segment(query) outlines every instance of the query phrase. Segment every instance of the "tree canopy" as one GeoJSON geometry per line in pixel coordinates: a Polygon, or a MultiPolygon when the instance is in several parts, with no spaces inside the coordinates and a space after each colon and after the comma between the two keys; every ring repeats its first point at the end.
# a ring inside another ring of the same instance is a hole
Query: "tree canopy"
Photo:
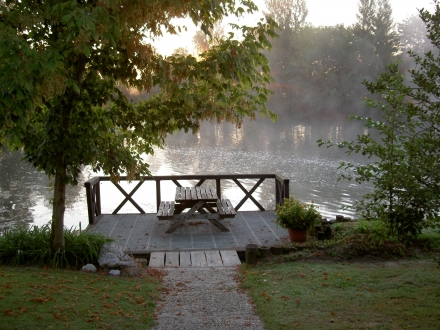
{"type": "MultiPolygon", "coordinates": [[[[367,219],[378,218],[385,222],[393,234],[402,239],[418,235],[425,227],[440,227],[440,146],[439,142],[440,124],[439,82],[440,62],[439,52],[440,46],[440,6],[436,0],[434,14],[421,8],[420,17],[426,26],[428,37],[436,51],[429,51],[422,55],[410,50],[409,55],[416,64],[415,69],[410,70],[410,81],[406,82],[397,63],[390,64],[375,82],[364,81],[364,84],[371,93],[380,95],[379,100],[367,99],[367,105],[375,109],[380,115],[380,120],[369,117],[353,116],[354,119],[363,120],[368,133],[362,132],[355,141],[344,141],[337,146],[347,149],[347,153],[359,153],[369,158],[366,164],[360,165],[354,162],[342,163],[341,166],[352,171],[341,178],[354,179],[359,183],[372,182],[374,189],[372,193],[365,194],[361,200],[355,203],[356,210],[367,219]]],[[[332,145],[332,141],[319,141],[320,144],[332,145]]]]}
{"type": "Polygon", "coordinates": [[[261,51],[271,46],[268,37],[274,37],[274,21],[259,21],[255,27],[232,25],[235,31],[197,58],[178,55],[164,57],[156,51],[150,42],[166,33],[174,34],[186,28],[175,23],[174,18],[189,18],[207,34],[222,17],[229,15],[239,16],[257,9],[251,1],[199,0],[174,1],[120,0],[18,1],[2,0],[0,7],[0,143],[12,149],[23,148],[26,160],[38,169],[55,178],[52,223],[53,248],[63,248],[63,224],[66,184],[76,184],[82,167],[88,165],[109,175],[116,181],[123,172],[133,179],[141,175],[149,174],[148,165],[143,160],[142,153],[153,153],[153,146],[162,146],[166,135],[180,129],[196,131],[203,120],[225,120],[239,124],[245,116],[253,118],[259,113],[274,118],[274,114],[267,110],[266,103],[270,92],[266,87],[271,80],[267,61],[261,51]],[[117,86],[149,91],[156,86],[161,91],[139,104],[132,104],[117,86]]]}

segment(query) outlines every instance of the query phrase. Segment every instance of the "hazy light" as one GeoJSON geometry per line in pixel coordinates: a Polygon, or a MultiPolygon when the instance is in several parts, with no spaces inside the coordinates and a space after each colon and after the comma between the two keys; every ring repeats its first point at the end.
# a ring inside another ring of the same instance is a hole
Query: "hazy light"
{"type": "MultiPolygon", "coordinates": [[[[358,11],[358,0],[307,0],[307,6],[309,11],[307,22],[315,26],[329,26],[339,24],[343,24],[346,26],[352,25],[356,20],[356,15],[358,11]]],[[[179,34],[181,35],[166,36],[157,40],[153,43],[158,50],[164,55],[170,55],[179,47],[187,48],[190,54],[193,52],[193,47],[192,40],[197,30],[188,19],[187,26],[189,31],[179,34]]],[[[401,22],[407,17],[413,15],[417,15],[417,9],[424,8],[432,11],[433,7],[433,0],[390,0],[393,12],[394,22],[401,22]]],[[[238,22],[235,18],[230,17],[223,22],[225,26],[225,32],[229,31],[226,26],[227,22],[241,23],[248,25],[255,25],[258,19],[263,17],[262,12],[265,9],[264,0],[254,0],[254,3],[260,8],[260,13],[252,16],[248,16],[242,19],[238,22]]]]}

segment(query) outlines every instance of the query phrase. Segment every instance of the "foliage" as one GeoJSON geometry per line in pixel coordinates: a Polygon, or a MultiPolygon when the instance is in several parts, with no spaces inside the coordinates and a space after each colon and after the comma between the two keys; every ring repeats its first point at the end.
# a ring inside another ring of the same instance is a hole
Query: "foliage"
{"type": "Polygon", "coordinates": [[[199,57],[175,55],[163,58],[152,46],[151,41],[165,33],[175,34],[184,29],[175,18],[188,17],[207,34],[217,21],[229,14],[239,17],[246,12],[253,12],[258,8],[249,0],[232,1],[223,0],[205,1],[148,1],[144,0],[84,1],[69,0],[57,1],[8,0],[0,2],[0,99],[0,145],[6,144],[10,149],[23,148],[27,162],[54,178],[54,189],[51,246],[56,250],[64,248],[63,232],[66,184],[75,184],[83,166],[90,166],[95,171],[102,171],[116,181],[123,172],[131,179],[150,174],[142,153],[152,154],[154,146],[163,146],[166,135],[181,129],[197,131],[202,120],[230,121],[239,125],[244,117],[254,118],[259,113],[275,119],[276,115],[267,110],[266,103],[270,93],[266,86],[271,80],[268,63],[261,50],[270,48],[269,37],[275,37],[273,20],[259,21],[256,27],[232,25],[234,32],[199,57]],[[149,92],[155,86],[161,91],[140,104],[130,103],[124,93],[119,89],[119,85],[149,92]]]}
{"type": "Polygon", "coordinates": [[[130,278],[122,278],[72,271],[32,267],[2,267],[0,269],[0,284],[1,290],[0,299],[1,309],[0,320],[2,329],[59,329],[63,328],[82,329],[150,329],[154,324],[154,314],[155,302],[158,298],[159,281],[151,276],[136,279],[130,278]]]}
{"type": "MultiPolygon", "coordinates": [[[[347,153],[360,153],[371,160],[365,165],[360,165],[349,162],[340,164],[347,170],[351,170],[353,174],[343,174],[341,178],[350,180],[354,178],[358,183],[373,182],[374,191],[363,196],[362,200],[355,203],[356,210],[364,217],[368,219],[378,218],[385,222],[393,234],[402,240],[417,236],[423,228],[439,225],[440,197],[440,170],[439,165],[440,145],[438,141],[440,126],[439,103],[437,97],[440,93],[438,80],[440,69],[439,58],[429,51],[424,58],[414,53],[409,53],[419,67],[411,71],[412,82],[410,86],[404,84],[404,77],[400,74],[398,64],[391,64],[375,83],[363,82],[370,93],[382,95],[383,100],[375,101],[371,99],[367,100],[367,105],[381,112],[381,120],[352,116],[353,119],[364,120],[369,133],[358,136],[356,141],[339,143],[339,147],[347,148],[347,153]],[[371,131],[377,131],[379,135],[374,135],[371,131]]],[[[427,27],[430,40],[438,48],[440,44],[440,34],[437,29],[440,18],[440,10],[437,4],[434,15],[421,9],[420,14],[427,27]]],[[[321,144],[333,145],[331,141],[317,141],[321,144]]]]}
{"type": "Polygon", "coordinates": [[[194,45],[195,50],[199,53],[207,52],[211,46],[211,45],[215,45],[219,43],[222,38],[226,38],[223,27],[220,22],[215,22],[213,28],[209,30],[209,34],[205,34],[202,30],[198,30],[192,40],[194,45]]]}
{"type": "Polygon", "coordinates": [[[296,33],[304,26],[308,13],[307,5],[305,0],[265,0],[265,5],[268,11],[265,14],[273,18],[277,23],[281,30],[287,30],[291,32],[296,33]]]}
{"type": "Polygon", "coordinates": [[[314,26],[305,22],[306,16],[294,30],[291,15],[302,17],[300,13],[307,13],[307,8],[293,7],[294,1],[281,1],[275,0],[266,2],[268,13],[280,25],[279,38],[272,42],[273,48],[268,55],[275,83],[271,85],[275,95],[269,102],[282,115],[306,117],[311,118],[321,115],[343,120],[349,114],[365,115],[366,110],[362,103],[363,99],[367,94],[361,83],[364,79],[371,81],[377,80],[386,65],[397,59],[409,60],[402,52],[406,52],[406,45],[400,44],[399,39],[406,39],[413,31],[409,29],[401,29],[401,34],[397,34],[389,0],[360,0],[356,23],[350,26],[340,24],[335,26],[314,26]]]}
{"type": "Polygon", "coordinates": [[[299,201],[292,196],[290,196],[289,199],[284,199],[284,205],[278,205],[276,209],[277,219],[276,217],[275,223],[283,228],[289,229],[293,229],[306,230],[310,228],[321,219],[321,216],[312,202],[312,204],[304,204],[299,201]]]}
{"type": "Polygon", "coordinates": [[[420,19],[419,15],[413,15],[408,17],[402,22],[398,24],[398,28],[400,39],[400,48],[406,55],[409,50],[421,56],[426,53],[430,51],[434,51],[435,49],[428,38],[427,34],[428,34],[425,23],[420,19]]]}
{"type": "Polygon", "coordinates": [[[370,260],[366,262],[345,263],[312,261],[304,262],[276,262],[260,263],[255,267],[242,267],[242,287],[248,291],[256,306],[257,313],[261,316],[266,329],[293,329],[297,328],[312,329],[403,329],[416,324],[419,328],[428,329],[436,328],[438,324],[438,310],[440,306],[438,282],[438,269],[435,263],[424,260],[420,261],[399,261],[388,267],[384,262],[370,260]]]}
{"type": "Polygon", "coordinates": [[[100,251],[104,243],[112,241],[113,240],[98,233],[93,233],[85,231],[77,232],[74,228],[68,229],[64,232],[66,243],[64,250],[52,251],[50,244],[50,223],[41,227],[33,226],[30,228],[21,227],[5,229],[0,238],[0,263],[8,265],[32,265],[36,266],[47,265],[53,267],[75,267],[82,266],[89,263],[97,264],[100,251]]]}

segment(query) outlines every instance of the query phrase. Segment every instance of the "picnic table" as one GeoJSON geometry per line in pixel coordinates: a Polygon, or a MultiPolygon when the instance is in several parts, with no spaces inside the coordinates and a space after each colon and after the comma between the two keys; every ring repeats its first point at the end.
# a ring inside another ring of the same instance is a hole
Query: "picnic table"
{"type": "Polygon", "coordinates": [[[176,220],[165,233],[171,233],[188,219],[206,219],[222,231],[225,232],[229,231],[225,226],[218,221],[219,219],[235,217],[236,212],[231,203],[228,199],[220,199],[217,194],[214,188],[209,186],[198,186],[194,187],[176,187],[175,201],[161,201],[157,215],[160,220],[176,220]],[[183,213],[187,208],[189,211],[183,213]]]}

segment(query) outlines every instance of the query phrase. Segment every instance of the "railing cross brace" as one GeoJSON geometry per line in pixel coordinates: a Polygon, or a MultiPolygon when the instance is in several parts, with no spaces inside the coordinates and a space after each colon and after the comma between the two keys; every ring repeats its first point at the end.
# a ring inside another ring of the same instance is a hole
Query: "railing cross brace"
{"type": "Polygon", "coordinates": [[[254,203],[261,211],[262,211],[266,210],[262,207],[260,203],[258,203],[252,195],[253,193],[260,185],[265,179],[266,178],[260,178],[259,180],[253,187],[250,191],[247,191],[243,186],[238,180],[239,179],[233,179],[233,181],[238,185],[236,186],[240,187],[245,194],[245,197],[239,202],[235,208],[236,211],[245,203],[247,199],[251,199],[254,203]]]}
{"type": "Polygon", "coordinates": [[[145,214],[145,212],[132,198],[132,197],[134,194],[143,183],[145,181],[140,181],[130,193],[128,195],[125,191],[118,183],[114,183],[114,184],[121,192],[125,197],[125,198],[118,207],[114,210],[113,214],[117,214],[118,211],[124,206],[127,201],[129,201],[138,209],[141,214],[145,214]]]}

